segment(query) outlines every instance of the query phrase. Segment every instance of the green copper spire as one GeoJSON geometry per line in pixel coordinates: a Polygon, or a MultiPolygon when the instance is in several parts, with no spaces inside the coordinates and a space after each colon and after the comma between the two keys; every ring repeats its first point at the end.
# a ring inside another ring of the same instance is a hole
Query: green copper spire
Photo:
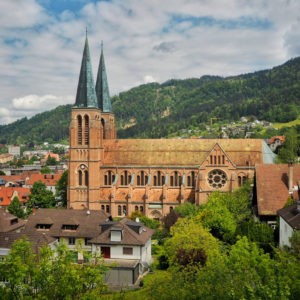
{"type": "Polygon", "coordinates": [[[85,43],[82,60],[77,90],[76,101],[75,106],[80,107],[98,107],[97,103],[97,99],[94,86],[94,81],[92,71],[91,61],[90,57],[88,41],[87,35],[86,33],[86,38],[85,43]]]}
{"type": "Polygon", "coordinates": [[[96,85],[96,92],[98,103],[98,107],[104,112],[112,112],[112,107],[110,98],[106,72],[104,60],[103,49],[103,41],[101,44],[101,52],[98,71],[96,85]]]}

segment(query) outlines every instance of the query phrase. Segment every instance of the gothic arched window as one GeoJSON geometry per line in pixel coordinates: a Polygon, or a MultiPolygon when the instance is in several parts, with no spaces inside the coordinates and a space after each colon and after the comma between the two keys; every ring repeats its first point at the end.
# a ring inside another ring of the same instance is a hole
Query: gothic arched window
{"type": "Polygon", "coordinates": [[[153,178],[153,186],[161,186],[165,184],[165,177],[161,171],[158,171],[154,173],[153,178]]]}
{"type": "Polygon", "coordinates": [[[85,131],[85,145],[89,145],[89,118],[86,114],[84,117],[85,131]]]}
{"type": "Polygon", "coordinates": [[[140,171],[137,175],[137,186],[144,186],[146,185],[148,181],[148,177],[144,171],[140,171]]]}
{"type": "Polygon", "coordinates": [[[77,133],[78,145],[82,145],[82,118],[79,114],[77,117],[77,131],[78,129],[77,133]]]}

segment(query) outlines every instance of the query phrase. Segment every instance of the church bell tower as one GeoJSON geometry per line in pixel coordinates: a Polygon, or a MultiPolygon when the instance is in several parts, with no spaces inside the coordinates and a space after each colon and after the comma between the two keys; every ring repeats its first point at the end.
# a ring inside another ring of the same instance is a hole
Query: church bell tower
{"type": "Polygon", "coordinates": [[[69,164],[68,189],[68,208],[81,209],[100,209],[99,200],[101,180],[100,168],[103,163],[104,147],[105,139],[116,139],[114,116],[110,99],[103,52],[103,43],[101,46],[101,51],[96,86],[94,84],[91,61],[87,35],[86,37],[78,84],[75,104],[72,108],[71,114],[70,133],[69,164]]]}

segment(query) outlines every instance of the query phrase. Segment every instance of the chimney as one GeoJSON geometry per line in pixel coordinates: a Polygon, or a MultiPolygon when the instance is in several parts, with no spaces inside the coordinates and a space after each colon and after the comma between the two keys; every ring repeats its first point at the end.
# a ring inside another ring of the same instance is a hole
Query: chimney
{"type": "Polygon", "coordinates": [[[293,194],[293,163],[289,163],[288,166],[288,184],[289,194],[293,194]]]}

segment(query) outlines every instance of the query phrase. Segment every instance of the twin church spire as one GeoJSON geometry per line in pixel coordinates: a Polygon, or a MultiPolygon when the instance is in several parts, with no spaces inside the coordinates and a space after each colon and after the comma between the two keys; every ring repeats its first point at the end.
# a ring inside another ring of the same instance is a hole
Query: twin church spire
{"type": "Polygon", "coordinates": [[[96,85],[94,85],[94,81],[93,77],[91,61],[87,35],[86,37],[85,44],[83,54],[77,90],[75,106],[78,107],[87,107],[100,108],[104,112],[112,112],[112,107],[110,98],[107,78],[104,60],[103,49],[103,43],[101,43],[101,51],[99,64],[97,76],[96,85]]]}

